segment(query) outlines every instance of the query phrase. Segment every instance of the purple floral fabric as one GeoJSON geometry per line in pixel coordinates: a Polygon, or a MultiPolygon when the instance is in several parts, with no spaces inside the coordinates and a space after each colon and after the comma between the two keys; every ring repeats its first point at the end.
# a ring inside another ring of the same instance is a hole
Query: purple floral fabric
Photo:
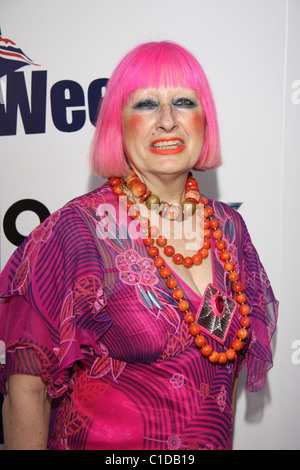
{"type": "MultiPolygon", "coordinates": [[[[232,406],[231,400],[234,377],[243,366],[247,364],[247,389],[258,392],[264,385],[266,373],[272,366],[270,343],[276,324],[278,304],[241,216],[233,209],[219,202],[210,201],[222,228],[250,305],[252,325],[247,343],[234,362],[222,366],[211,364],[194,345],[176,301],[155,267],[140,237],[129,234],[127,214],[119,209],[116,198],[106,183],[101,188],[74,200],[52,215],[31,233],[10,259],[0,276],[0,340],[6,345],[6,363],[0,368],[0,383],[4,394],[6,376],[16,373],[40,375],[46,383],[49,396],[54,397],[48,445],[49,449],[151,449],[156,450],[231,449],[232,406]],[[105,211],[106,204],[115,209],[115,213],[105,211]],[[109,223],[116,219],[119,223],[116,227],[109,223]]],[[[213,243],[212,248],[214,285],[232,298],[231,287],[213,243]]],[[[240,316],[235,313],[224,346],[209,338],[214,350],[223,351],[229,347],[239,326],[240,316]]],[[[196,314],[202,299],[177,277],[180,285],[189,301],[191,311],[196,314]]],[[[139,236],[139,227],[134,225],[134,233],[139,236]]]]}

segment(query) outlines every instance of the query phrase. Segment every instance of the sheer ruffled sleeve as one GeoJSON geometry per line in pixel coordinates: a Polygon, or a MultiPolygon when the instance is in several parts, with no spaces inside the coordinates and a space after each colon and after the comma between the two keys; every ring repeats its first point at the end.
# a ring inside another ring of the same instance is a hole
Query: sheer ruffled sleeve
{"type": "Polygon", "coordinates": [[[246,390],[256,392],[262,390],[265,384],[266,376],[267,371],[273,366],[272,356],[272,352],[270,343],[276,327],[278,311],[278,302],[275,297],[267,275],[261,263],[256,250],[251,241],[248,231],[245,226],[244,231],[243,255],[242,276],[248,303],[251,307],[250,315],[252,327],[251,341],[241,364],[241,368],[246,362],[247,366],[247,373],[246,390]]]}
{"type": "Polygon", "coordinates": [[[98,345],[98,341],[111,324],[112,320],[106,311],[106,298],[102,287],[103,271],[103,264],[101,256],[86,225],[73,208],[67,206],[52,215],[31,233],[11,257],[0,276],[0,337],[1,345],[5,344],[5,358],[0,366],[0,390],[5,394],[5,379],[13,373],[40,375],[47,385],[49,395],[57,398],[72,388],[72,367],[76,361],[84,361],[90,351],[97,355],[102,355],[102,349],[98,345]]]}

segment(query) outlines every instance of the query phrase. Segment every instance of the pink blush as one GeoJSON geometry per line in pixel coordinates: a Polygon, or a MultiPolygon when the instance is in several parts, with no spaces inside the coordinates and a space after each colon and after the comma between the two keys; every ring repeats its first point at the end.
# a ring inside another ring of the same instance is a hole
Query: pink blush
{"type": "Polygon", "coordinates": [[[205,119],[203,115],[196,112],[195,112],[191,120],[191,127],[192,127],[194,131],[199,132],[199,130],[203,130],[204,126],[204,123],[205,119]]]}
{"type": "Polygon", "coordinates": [[[129,133],[135,135],[140,131],[144,124],[144,120],[142,116],[136,114],[129,117],[127,122],[127,126],[126,126],[129,133]]]}

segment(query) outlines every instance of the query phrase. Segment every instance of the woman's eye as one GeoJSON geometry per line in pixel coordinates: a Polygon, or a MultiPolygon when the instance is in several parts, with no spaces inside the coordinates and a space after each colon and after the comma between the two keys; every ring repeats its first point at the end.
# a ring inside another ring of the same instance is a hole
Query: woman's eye
{"type": "Polygon", "coordinates": [[[150,110],[155,108],[159,105],[153,100],[148,99],[140,101],[133,106],[133,109],[138,110],[150,110]]]}
{"type": "Polygon", "coordinates": [[[173,105],[176,106],[190,108],[196,107],[196,103],[192,100],[188,98],[181,97],[181,98],[176,99],[173,101],[173,105]]]}

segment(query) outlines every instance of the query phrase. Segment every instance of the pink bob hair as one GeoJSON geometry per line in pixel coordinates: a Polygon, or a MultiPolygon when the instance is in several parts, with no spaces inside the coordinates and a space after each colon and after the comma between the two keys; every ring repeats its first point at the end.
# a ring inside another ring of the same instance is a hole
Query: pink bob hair
{"type": "Polygon", "coordinates": [[[191,53],[178,44],[168,41],[152,42],[139,45],[131,51],[124,57],[116,68],[108,82],[105,95],[102,102],[91,147],[90,158],[91,169],[95,173],[104,178],[115,176],[127,176],[128,168],[123,148],[122,123],[122,107],[127,101],[130,94],[140,88],[181,87],[191,88],[196,91],[204,112],[206,121],[205,136],[203,148],[195,169],[204,170],[217,168],[221,164],[219,132],[215,105],[207,79],[202,68],[199,63],[191,53]]]}

